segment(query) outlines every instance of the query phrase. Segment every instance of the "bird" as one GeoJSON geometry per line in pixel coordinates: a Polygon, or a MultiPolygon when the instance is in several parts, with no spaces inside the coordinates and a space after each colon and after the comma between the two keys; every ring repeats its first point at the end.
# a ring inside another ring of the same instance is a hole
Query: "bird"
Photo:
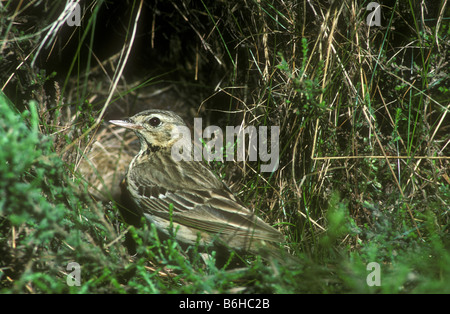
{"type": "Polygon", "coordinates": [[[172,149],[177,142],[192,139],[175,135],[180,128],[188,128],[182,118],[174,112],[166,110],[151,109],[136,114],[126,120],[109,120],[112,124],[129,129],[134,131],[140,142],[140,150],[130,163],[122,184],[124,198],[127,202],[124,220],[137,224],[142,216],[148,222],[154,224],[159,233],[167,237],[175,234],[176,240],[184,246],[198,245],[202,248],[225,248],[228,252],[232,250],[238,253],[273,255],[279,256],[278,253],[268,254],[263,252],[276,252],[284,239],[282,233],[265,222],[243,204],[223,181],[215,175],[206,163],[192,159],[179,160],[173,156],[172,149]]]}

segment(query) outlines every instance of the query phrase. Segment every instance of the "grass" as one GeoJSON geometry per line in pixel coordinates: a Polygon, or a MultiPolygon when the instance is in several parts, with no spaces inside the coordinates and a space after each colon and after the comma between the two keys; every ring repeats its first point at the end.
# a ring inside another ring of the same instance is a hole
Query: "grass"
{"type": "Polygon", "coordinates": [[[447,2],[425,2],[428,10],[421,10],[418,1],[392,1],[381,6],[381,27],[367,25],[367,1],[347,0],[330,4],[325,1],[244,1],[159,2],[125,1],[120,4],[90,1],[83,3],[81,27],[68,27],[63,23],[59,29],[48,34],[49,25],[60,17],[65,2],[31,1],[24,3],[2,2],[0,9],[6,18],[0,22],[0,65],[1,73],[0,116],[0,287],[2,293],[439,293],[450,293],[449,212],[450,208],[449,145],[450,82],[447,62],[450,43],[449,10],[447,2]],[[137,148],[134,135],[111,129],[104,120],[122,118],[147,108],[164,108],[176,111],[189,123],[199,114],[208,125],[280,126],[280,165],[274,173],[260,173],[261,161],[210,164],[248,206],[286,235],[285,248],[301,261],[295,267],[268,263],[255,256],[243,257],[247,267],[233,270],[231,263],[218,268],[214,255],[205,262],[194,245],[186,254],[173,237],[162,241],[151,225],[137,228],[126,225],[118,214],[119,181],[137,148]],[[81,286],[72,286],[67,283],[70,261],[81,265],[81,286]],[[123,244],[126,235],[137,241],[137,254],[131,257],[123,244]],[[39,52],[38,48],[47,34],[49,39],[39,52]]]}

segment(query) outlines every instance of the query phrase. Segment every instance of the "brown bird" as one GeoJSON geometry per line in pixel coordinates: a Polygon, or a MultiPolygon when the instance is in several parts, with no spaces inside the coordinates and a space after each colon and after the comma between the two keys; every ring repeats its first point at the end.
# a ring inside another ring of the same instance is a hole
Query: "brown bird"
{"type": "Polygon", "coordinates": [[[275,243],[283,242],[283,237],[281,233],[266,223],[240,202],[226,185],[202,162],[197,161],[175,160],[172,155],[172,147],[179,141],[186,140],[186,137],[175,136],[180,127],[187,127],[182,118],[173,112],[161,110],[148,110],[137,114],[126,120],[110,120],[113,124],[133,130],[140,140],[140,150],[130,163],[124,182],[126,197],[132,201],[132,213],[136,216],[135,223],[143,216],[167,237],[171,233],[170,226],[176,231],[176,238],[181,244],[194,245],[199,240],[201,247],[224,247],[240,252],[257,254],[267,250],[276,251],[275,243]]]}

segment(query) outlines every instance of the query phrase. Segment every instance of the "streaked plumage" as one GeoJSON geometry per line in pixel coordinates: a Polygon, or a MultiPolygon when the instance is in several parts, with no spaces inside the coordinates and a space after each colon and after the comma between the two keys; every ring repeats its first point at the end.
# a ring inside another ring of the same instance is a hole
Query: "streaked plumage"
{"type": "Polygon", "coordinates": [[[199,234],[201,239],[201,244],[206,246],[212,243],[225,246],[240,251],[258,253],[261,247],[267,246],[266,242],[281,242],[283,238],[282,234],[259,218],[239,201],[225,184],[215,176],[203,162],[193,161],[175,161],[172,156],[171,148],[180,138],[172,138],[172,130],[179,126],[185,126],[184,121],[177,115],[170,111],[156,110],[149,110],[137,114],[125,121],[112,119],[111,123],[134,130],[140,140],[141,148],[130,164],[125,180],[126,192],[133,203],[134,210],[138,216],[143,216],[149,221],[155,224],[159,231],[167,235],[171,220],[175,229],[179,228],[176,235],[177,240],[186,244],[195,244],[199,234]]]}

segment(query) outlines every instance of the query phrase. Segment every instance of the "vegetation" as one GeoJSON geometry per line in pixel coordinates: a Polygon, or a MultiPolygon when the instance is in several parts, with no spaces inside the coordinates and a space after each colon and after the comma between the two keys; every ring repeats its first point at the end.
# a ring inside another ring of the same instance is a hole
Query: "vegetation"
{"type": "Polygon", "coordinates": [[[379,9],[380,26],[369,23],[374,11],[366,10],[369,1],[246,0],[242,1],[86,1],[66,12],[80,12],[80,26],[76,14],[63,14],[66,1],[0,1],[0,114],[0,292],[5,293],[417,293],[450,293],[450,166],[450,81],[448,69],[450,45],[450,10],[447,1],[385,1],[379,9]],[[232,264],[216,266],[214,255],[204,261],[195,246],[184,252],[173,238],[161,240],[152,225],[135,228],[125,224],[118,213],[119,182],[137,147],[134,135],[108,126],[108,119],[123,118],[150,107],[177,111],[192,125],[194,116],[200,116],[211,125],[280,126],[279,167],[273,174],[258,171],[265,161],[215,162],[210,164],[250,208],[254,208],[261,217],[281,230],[286,237],[285,249],[300,259],[297,265],[272,264],[253,256],[241,257],[246,267],[235,269],[232,264]],[[128,254],[125,237],[133,238],[137,245],[136,255],[128,254]]]}

